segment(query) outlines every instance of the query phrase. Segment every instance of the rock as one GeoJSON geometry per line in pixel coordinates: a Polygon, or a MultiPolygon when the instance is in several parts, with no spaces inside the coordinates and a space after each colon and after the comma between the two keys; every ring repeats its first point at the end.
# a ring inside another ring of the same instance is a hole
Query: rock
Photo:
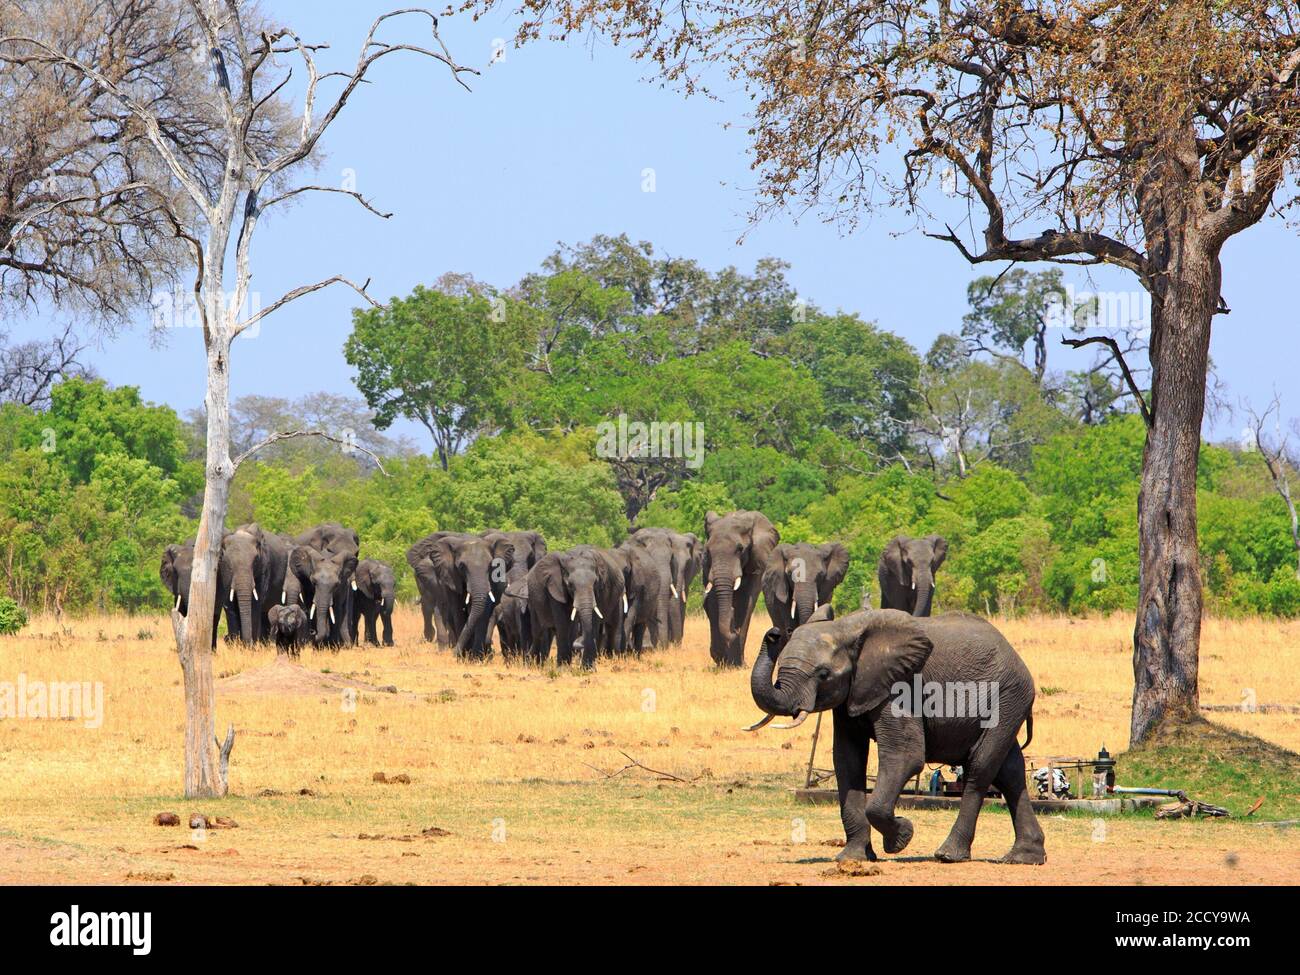
{"type": "Polygon", "coordinates": [[[180,817],[174,812],[160,812],[153,818],[153,823],[158,826],[178,826],[180,823],[180,817]]]}

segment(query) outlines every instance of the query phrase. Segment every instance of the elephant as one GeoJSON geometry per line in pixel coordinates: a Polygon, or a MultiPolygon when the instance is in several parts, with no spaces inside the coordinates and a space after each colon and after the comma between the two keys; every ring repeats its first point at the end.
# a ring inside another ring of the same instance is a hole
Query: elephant
{"type": "Polygon", "coordinates": [[[278,653],[298,658],[302,646],[311,638],[308,616],[297,603],[281,605],[277,603],[269,607],[267,633],[276,644],[278,653]]]}
{"type": "Polygon", "coordinates": [[[166,546],[162,558],[160,568],[160,577],[164,585],[174,598],[173,610],[183,617],[187,616],[195,540],[191,539],[183,544],[174,544],[166,546]]]}
{"type": "Polygon", "coordinates": [[[425,639],[436,637],[442,645],[453,645],[457,654],[486,655],[489,649],[488,626],[491,616],[490,608],[501,600],[514,559],[514,547],[504,535],[495,535],[490,539],[466,533],[436,532],[419,541],[408,550],[407,558],[415,573],[425,619],[425,639]],[[432,618],[437,615],[439,628],[434,631],[432,618]]]}
{"type": "Polygon", "coordinates": [[[650,647],[660,646],[665,637],[659,623],[661,577],[660,568],[651,552],[629,540],[615,550],[624,579],[623,621],[619,637],[619,649],[636,654],[645,649],[647,633],[650,647]]]}
{"type": "Polygon", "coordinates": [[[978,815],[989,787],[994,784],[1006,799],[1016,838],[1002,862],[1030,864],[1045,863],[1043,835],[1026,791],[1023,749],[1032,740],[1035,685],[1026,665],[995,626],[976,616],[956,612],[925,619],[894,609],[860,610],[835,621],[828,604],[788,635],[776,627],[768,630],[750,676],[753,700],[767,716],[746,730],[757,730],[778,715],[795,717],[789,727],[799,726],[811,712],[833,712],[833,759],[846,842],[838,860],[876,859],[870,840],[871,828],[882,834],[885,853],[901,853],[914,835],[911,822],[893,814],[901,789],[929,763],[963,766],[964,784],[957,821],[934,857],[948,863],[968,860],[978,815]],[[880,750],[876,788],[866,794],[866,767],[870,739],[875,739],[880,750]],[[1015,736],[1023,723],[1028,736],[1022,748],[1015,736]]]}
{"type": "Polygon", "coordinates": [[[580,652],[583,669],[594,669],[597,650],[615,651],[618,644],[618,634],[622,624],[623,573],[613,552],[588,545],[579,545],[565,552],[548,554],[540,559],[527,576],[530,622],[532,631],[531,658],[540,664],[547,658],[552,635],[556,643],[557,664],[567,667],[576,651],[580,652]],[[578,624],[576,635],[571,625],[574,621],[578,624]]]}
{"type": "Polygon", "coordinates": [[[509,657],[525,656],[530,652],[532,644],[532,633],[528,602],[529,594],[526,576],[508,583],[495,616],[495,622],[502,652],[509,657]]]}
{"type": "MultiPolygon", "coordinates": [[[[541,557],[547,554],[548,548],[542,535],[535,531],[507,531],[489,530],[480,533],[485,540],[493,542],[500,537],[504,538],[514,547],[514,561],[506,573],[506,590],[510,583],[522,580],[541,557]]],[[[504,598],[495,604],[488,625],[488,642],[491,643],[493,632],[499,629],[502,616],[506,614],[507,604],[504,598]]],[[[503,650],[514,652],[522,650],[524,645],[511,644],[508,649],[503,635],[503,650]]],[[[517,632],[519,620],[513,620],[512,624],[517,632]]],[[[511,611],[517,613],[520,606],[511,611]]]]}
{"type": "Polygon", "coordinates": [[[830,603],[835,589],[843,580],[848,569],[849,555],[847,549],[837,541],[819,545],[803,543],[777,545],[763,575],[763,590],[766,607],[774,626],[786,632],[806,623],[819,606],[830,603]]]}
{"type": "Polygon", "coordinates": [[[934,534],[919,539],[901,535],[895,537],[886,545],[879,562],[878,569],[881,608],[899,609],[919,617],[929,617],[934,591],[934,577],[947,555],[947,541],[942,537],[934,534]]]}
{"type": "MultiPolygon", "coordinates": [[[[191,539],[183,544],[177,545],[169,545],[165,548],[160,565],[160,578],[174,598],[173,611],[184,617],[188,617],[190,588],[192,580],[193,557],[196,539],[191,539]]],[[[211,647],[216,648],[218,626],[221,615],[223,601],[219,590],[214,603],[211,647]]]]}
{"type": "Polygon", "coordinates": [[[308,607],[308,617],[314,624],[314,640],[319,645],[328,645],[336,648],[351,643],[351,623],[353,594],[350,583],[358,562],[359,540],[357,533],[336,523],[325,523],[295,537],[288,558],[288,568],[282,599],[283,604],[302,603],[308,607]]]}
{"type": "Polygon", "coordinates": [[[225,602],[228,633],[248,643],[259,642],[267,637],[268,611],[284,590],[288,559],[289,541],[283,536],[264,531],[254,523],[240,526],[223,539],[219,570],[219,595],[225,602]]]}
{"type": "Polygon", "coordinates": [[[710,621],[710,654],[716,665],[736,667],[743,665],[745,641],[767,564],[780,540],[779,533],[763,514],[752,511],[737,511],[724,516],[709,510],[705,519],[706,538],[702,564],[706,612],[710,621]]]}
{"type": "Polygon", "coordinates": [[[682,533],[663,528],[643,528],[633,532],[628,541],[649,553],[659,574],[659,591],[655,617],[661,641],[676,644],[682,642],[686,602],[691,582],[700,569],[702,553],[698,538],[694,533],[682,533]]]}
{"type": "Polygon", "coordinates": [[[353,644],[360,640],[360,623],[364,618],[365,640],[369,643],[378,645],[376,618],[382,619],[383,633],[383,646],[394,646],[392,616],[395,603],[395,577],[392,568],[384,562],[372,559],[366,559],[359,562],[352,577],[353,603],[351,624],[353,644]]]}

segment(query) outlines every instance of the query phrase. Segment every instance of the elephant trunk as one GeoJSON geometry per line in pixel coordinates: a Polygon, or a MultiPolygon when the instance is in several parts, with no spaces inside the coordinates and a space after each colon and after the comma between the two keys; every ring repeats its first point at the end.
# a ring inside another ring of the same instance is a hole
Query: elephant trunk
{"type": "Polygon", "coordinates": [[[471,591],[469,612],[456,643],[456,652],[462,654],[475,645],[477,639],[476,632],[488,606],[487,591],[486,586],[471,591]]]}
{"type": "Polygon", "coordinates": [[[772,680],[778,650],[773,651],[766,643],[756,658],[751,673],[751,694],[756,705],[768,715],[793,716],[800,710],[812,710],[808,692],[808,680],[785,668],[779,673],[775,685],[772,680]]]}
{"type": "Polygon", "coordinates": [[[329,642],[331,625],[330,618],[333,602],[333,590],[320,586],[316,586],[314,594],[314,598],[312,603],[313,609],[315,641],[318,645],[329,642]]]}
{"type": "Polygon", "coordinates": [[[723,662],[732,659],[732,648],[737,638],[734,615],[734,593],[733,589],[736,573],[726,569],[716,569],[709,580],[712,586],[709,605],[712,609],[710,615],[713,626],[711,654],[715,662],[723,662]]]}
{"type": "Polygon", "coordinates": [[[917,617],[929,617],[934,590],[934,579],[929,567],[913,570],[913,584],[915,588],[913,615],[917,617]]]}
{"type": "Polygon", "coordinates": [[[673,594],[674,580],[669,565],[660,564],[658,568],[659,584],[659,593],[655,609],[656,617],[661,623],[663,634],[663,639],[675,642],[679,639],[673,633],[673,603],[678,599],[673,594]]]}
{"type": "Polygon", "coordinates": [[[795,600],[793,622],[796,627],[805,624],[812,615],[816,607],[817,601],[817,591],[815,583],[808,581],[795,584],[793,596],[795,600]]]}
{"type": "Polygon", "coordinates": [[[244,643],[252,644],[254,637],[253,629],[254,609],[254,601],[253,592],[255,585],[251,572],[241,571],[236,573],[233,585],[236,594],[236,598],[240,620],[240,636],[244,643]]]}

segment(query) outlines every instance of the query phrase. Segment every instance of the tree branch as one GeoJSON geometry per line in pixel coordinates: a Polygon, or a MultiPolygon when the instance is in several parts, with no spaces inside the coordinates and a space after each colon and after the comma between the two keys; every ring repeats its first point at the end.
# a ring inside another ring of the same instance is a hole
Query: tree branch
{"type": "Polygon", "coordinates": [[[1115,339],[1107,336],[1092,336],[1080,339],[1063,338],[1061,344],[1076,349],[1093,344],[1107,345],[1120,369],[1126,383],[1137,402],[1145,425],[1148,430],[1152,428],[1154,421],[1143,396],[1131,372],[1115,339]]]}

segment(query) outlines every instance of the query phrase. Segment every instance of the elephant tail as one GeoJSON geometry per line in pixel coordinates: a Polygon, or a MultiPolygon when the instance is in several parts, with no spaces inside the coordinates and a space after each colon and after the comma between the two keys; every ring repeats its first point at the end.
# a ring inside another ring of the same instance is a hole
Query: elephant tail
{"type": "Polygon", "coordinates": [[[1026,719],[1025,725],[1027,734],[1027,738],[1021,748],[1022,752],[1028,749],[1033,737],[1033,716],[1031,710],[1026,719]]]}

